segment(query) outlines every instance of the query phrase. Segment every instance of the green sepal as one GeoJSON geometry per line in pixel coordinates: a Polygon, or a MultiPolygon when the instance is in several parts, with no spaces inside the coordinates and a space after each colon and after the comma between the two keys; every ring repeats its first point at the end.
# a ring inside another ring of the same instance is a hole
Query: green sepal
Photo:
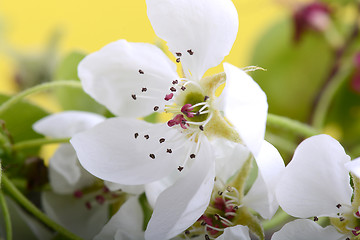
{"type": "Polygon", "coordinates": [[[233,221],[234,225],[240,225],[247,226],[252,233],[257,236],[260,240],[264,240],[265,238],[265,236],[263,228],[259,219],[250,212],[246,207],[241,207],[243,208],[239,208],[236,212],[237,214],[234,220],[233,221]]]}

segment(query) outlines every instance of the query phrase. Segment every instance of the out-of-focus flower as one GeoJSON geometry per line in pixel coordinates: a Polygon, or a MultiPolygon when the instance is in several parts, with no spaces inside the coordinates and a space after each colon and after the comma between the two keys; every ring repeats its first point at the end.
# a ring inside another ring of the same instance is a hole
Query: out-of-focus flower
{"type": "Polygon", "coordinates": [[[149,0],[147,4],[149,18],[157,35],[167,41],[169,47],[177,59],[177,63],[181,63],[185,78],[180,78],[176,72],[176,65],[170,61],[162,51],[155,46],[144,43],[128,43],[124,39],[110,44],[99,51],[89,55],[79,64],[78,72],[85,91],[95,99],[110,109],[114,114],[127,117],[109,119],[89,130],[73,137],[71,141],[84,168],[99,178],[120,184],[133,185],[146,184],[162,179],[179,171],[179,176],[176,182],[160,194],[156,201],[154,212],[145,232],[146,239],[168,239],[185,230],[199,218],[208,205],[214,182],[215,172],[213,150],[209,142],[212,138],[221,137],[237,143],[244,143],[256,157],[263,142],[267,112],[266,96],[257,84],[243,71],[229,64],[224,64],[225,73],[201,79],[208,68],[218,65],[229,52],[236,37],[238,25],[238,15],[231,0],[191,1],[187,0],[179,1],[149,0]],[[165,124],[149,124],[134,118],[161,111],[171,113],[175,116],[165,124]],[[215,90],[226,81],[226,86],[220,98],[215,97],[215,90]],[[229,120],[235,125],[230,125],[221,113],[229,120]]]}
{"type": "Polygon", "coordinates": [[[351,88],[356,92],[360,94],[360,53],[355,54],[354,63],[355,70],[351,80],[351,88]]]}
{"type": "MultiPolygon", "coordinates": [[[[360,160],[350,161],[350,157],[346,154],[342,146],[334,139],[327,135],[318,135],[305,140],[298,147],[295,152],[292,160],[286,168],[279,182],[276,193],[280,205],[284,211],[293,216],[301,218],[306,218],[313,217],[316,222],[319,216],[325,216],[330,217],[331,223],[345,238],[354,239],[360,232],[360,227],[358,223],[360,218],[359,209],[359,205],[360,196],[356,189],[360,186],[359,176],[360,160]],[[350,184],[350,177],[349,172],[352,172],[353,180],[355,190],[352,200],[353,191],[350,184]]],[[[309,224],[305,222],[292,223],[288,228],[293,229],[298,225],[302,227],[309,224]]],[[[314,232],[324,232],[324,236],[328,236],[326,232],[331,231],[318,228],[314,232]]],[[[286,230],[284,234],[291,234],[291,231],[286,230]]],[[[291,235],[287,235],[288,239],[292,239],[291,235]]],[[[315,239],[318,233],[314,234],[313,239],[315,239]]],[[[304,239],[300,237],[295,239],[304,239]]]]}
{"type": "Polygon", "coordinates": [[[321,32],[325,31],[328,27],[330,23],[330,15],[331,9],[324,3],[318,2],[315,2],[304,5],[295,11],[293,18],[294,19],[295,33],[294,37],[295,41],[299,41],[306,30],[309,29],[321,32]]]}

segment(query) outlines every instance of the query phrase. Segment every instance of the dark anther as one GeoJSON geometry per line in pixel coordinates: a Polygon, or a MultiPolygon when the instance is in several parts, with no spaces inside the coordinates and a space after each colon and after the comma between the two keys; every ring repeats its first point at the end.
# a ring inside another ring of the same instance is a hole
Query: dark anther
{"type": "Polygon", "coordinates": [[[340,221],[344,221],[346,219],[344,217],[340,217],[339,219],[340,221]]]}
{"type": "Polygon", "coordinates": [[[135,133],[134,136],[136,138],[140,135],[137,133],[135,133]]]}
{"type": "Polygon", "coordinates": [[[215,220],[219,220],[220,218],[218,214],[214,214],[214,216],[215,220]]]}
{"type": "Polygon", "coordinates": [[[218,195],[222,196],[221,195],[224,193],[222,191],[218,191],[218,195]]]}
{"type": "Polygon", "coordinates": [[[204,131],[204,127],[201,125],[200,124],[199,129],[202,131],[204,131]]]}
{"type": "Polygon", "coordinates": [[[238,210],[239,207],[238,206],[234,206],[233,208],[234,210],[238,210]]]}
{"type": "Polygon", "coordinates": [[[144,135],[144,138],[149,139],[149,135],[144,135]]]}
{"type": "Polygon", "coordinates": [[[92,207],[91,203],[87,201],[85,204],[86,207],[89,211],[92,207]]]}
{"type": "Polygon", "coordinates": [[[173,83],[171,84],[175,84],[173,85],[178,84],[178,80],[175,80],[171,82],[173,83]]]}
{"type": "Polygon", "coordinates": [[[172,92],[176,92],[176,88],[175,87],[171,87],[170,89],[172,92]]]}
{"type": "Polygon", "coordinates": [[[203,220],[201,223],[202,226],[205,226],[206,224],[205,220],[204,222],[203,220]]]}
{"type": "Polygon", "coordinates": [[[343,206],[341,204],[337,204],[336,206],[337,208],[341,208],[343,206]]]}
{"type": "Polygon", "coordinates": [[[185,85],[184,87],[183,85],[181,88],[182,91],[185,91],[186,89],[185,85]]]}
{"type": "Polygon", "coordinates": [[[210,240],[210,239],[209,235],[205,234],[205,240],[210,240]]]}
{"type": "Polygon", "coordinates": [[[195,154],[191,154],[190,157],[191,159],[195,158],[195,154]]]}
{"type": "Polygon", "coordinates": [[[315,216],[314,219],[314,221],[318,221],[319,220],[318,217],[315,216]]]}
{"type": "Polygon", "coordinates": [[[209,99],[209,96],[205,96],[204,99],[204,101],[208,101],[206,100],[209,99]]]}
{"type": "Polygon", "coordinates": [[[184,167],[180,166],[177,168],[180,173],[182,171],[184,167]]]}
{"type": "Polygon", "coordinates": [[[139,71],[139,73],[142,74],[144,74],[144,70],[143,72],[140,68],[139,71]]]}
{"type": "Polygon", "coordinates": [[[182,53],[178,52],[176,52],[176,56],[181,57],[182,55],[182,53]]]}
{"type": "Polygon", "coordinates": [[[167,149],[167,153],[172,153],[172,149],[167,149]]]}
{"type": "Polygon", "coordinates": [[[180,63],[180,58],[177,58],[176,61],[178,63],[180,63]]]}
{"type": "Polygon", "coordinates": [[[189,50],[186,51],[191,55],[195,54],[194,53],[190,48],[189,50]]]}
{"type": "Polygon", "coordinates": [[[155,155],[153,154],[149,154],[150,158],[155,159],[155,155]]]}
{"type": "Polygon", "coordinates": [[[161,143],[165,142],[165,138],[160,138],[162,139],[159,139],[160,144],[161,143]]]}
{"type": "Polygon", "coordinates": [[[158,111],[159,107],[157,106],[155,106],[154,109],[154,111],[158,111]]]}
{"type": "Polygon", "coordinates": [[[191,233],[190,232],[189,230],[185,230],[185,232],[183,232],[187,235],[191,233]]]}
{"type": "Polygon", "coordinates": [[[346,240],[350,240],[350,238],[346,238],[346,240]]]}
{"type": "Polygon", "coordinates": [[[148,89],[144,87],[143,89],[142,87],[142,92],[146,92],[147,90],[148,89]]]}
{"type": "Polygon", "coordinates": [[[135,100],[136,100],[136,96],[137,95],[133,94],[130,96],[135,100]]]}
{"type": "Polygon", "coordinates": [[[195,115],[197,116],[201,115],[200,114],[199,110],[198,113],[197,111],[195,115]]]}

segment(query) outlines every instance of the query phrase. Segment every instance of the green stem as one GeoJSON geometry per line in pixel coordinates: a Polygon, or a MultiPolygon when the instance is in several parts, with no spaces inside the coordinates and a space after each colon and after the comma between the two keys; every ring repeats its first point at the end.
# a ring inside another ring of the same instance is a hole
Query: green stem
{"type": "Polygon", "coordinates": [[[268,114],[267,120],[267,124],[268,126],[272,126],[282,128],[294,133],[299,134],[305,137],[310,137],[321,133],[320,131],[306,124],[300,122],[296,120],[290,119],[286,117],[276,115],[272,114],[268,114]]]}
{"type": "Polygon", "coordinates": [[[12,238],[12,231],[11,220],[8,208],[2,191],[0,189],[0,205],[3,213],[5,224],[6,240],[11,240],[12,238]]]}
{"type": "Polygon", "coordinates": [[[54,230],[68,239],[75,240],[80,240],[81,238],[77,236],[58,224],[51,219],[42,212],[31,202],[21,193],[5,175],[3,172],[2,177],[2,181],[3,187],[12,197],[15,200],[22,206],[31,213],[42,222],[54,230]]]}
{"type": "Polygon", "coordinates": [[[279,212],[270,220],[265,221],[261,224],[263,224],[263,228],[264,230],[268,230],[276,227],[281,226],[292,217],[286,213],[286,212],[281,209],[279,209],[279,212]]]}
{"type": "Polygon", "coordinates": [[[352,69],[342,69],[333,79],[329,84],[324,90],[322,95],[319,101],[314,110],[313,121],[313,126],[321,130],[324,126],[325,120],[330,106],[335,96],[343,84],[347,79],[347,77],[350,73],[352,69]]]}
{"type": "Polygon", "coordinates": [[[70,140],[70,138],[63,138],[53,139],[41,138],[39,139],[33,139],[16,143],[17,144],[12,145],[12,149],[14,150],[18,150],[28,148],[40,146],[48,144],[61,143],[68,143],[70,140]]]}
{"type": "Polygon", "coordinates": [[[0,115],[1,115],[13,105],[15,104],[27,96],[31,95],[32,94],[47,90],[56,87],[69,87],[82,88],[80,83],[79,81],[71,80],[65,80],[61,81],[57,81],[45,83],[35,86],[19,93],[13,96],[5,102],[0,106],[0,115]]]}

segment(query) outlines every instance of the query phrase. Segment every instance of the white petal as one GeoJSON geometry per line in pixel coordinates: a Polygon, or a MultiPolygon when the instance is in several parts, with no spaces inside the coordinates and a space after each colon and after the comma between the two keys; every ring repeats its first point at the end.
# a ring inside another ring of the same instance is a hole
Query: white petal
{"type": "Polygon", "coordinates": [[[242,70],[228,63],[224,63],[224,67],[226,75],[226,84],[223,92],[224,96],[224,111],[225,115],[238,130],[241,138],[245,144],[253,154],[256,157],[260,150],[264,137],[265,133],[268,105],[266,95],[255,81],[247,74],[242,70]]]}
{"type": "MultiPolygon", "coordinates": [[[[22,208],[10,198],[6,197],[6,203],[9,209],[9,210],[13,232],[13,240],[20,240],[24,239],[29,240],[44,240],[53,239],[54,235],[53,232],[32,216],[25,212],[23,208],[22,208]]],[[[0,239],[5,239],[5,226],[3,226],[4,222],[1,217],[0,226],[0,239]]],[[[1,207],[0,209],[0,216],[4,216],[1,207]]]]}
{"type": "Polygon", "coordinates": [[[144,239],[144,231],[142,230],[143,220],[143,214],[142,209],[139,203],[138,197],[130,197],[121,207],[118,211],[109,221],[103,228],[99,234],[95,236],[94,240],[112,239],[123,240],[137,240],[144,239]]]}
{"type": "Polygon", "coordinates": [[[111,191],[115,191],[120,190],[127,193],[132,194],[138,195],[139,194],[143,193],[145,189],[144,190],[144,185],[125,185],[112,182],[108,181],[104,181],[105,186],[111,191]]]}
{"type": "Polygon", "coordinates": [[[258,212],[262,217],[266,219],[270,219],[274,215],[277,210],[279,205],[276,199],[275,193],[276,187],[279,181],[280,175],[285,168],[283,160],[280,154],[274,146],[264,140],[259,154],[256,160],[258,167],[258,176],[252,187],[244,198],[244,205],[252,208],[258,212]]]}
{"type": "Polygon", "coordinates": [[[183,54],[180,58],[186,75],[189,76],[188,71],[190,71],[193,79],[200,80],[206,70],[212,67],[217,66],[230,51],[237,35],[238,27],[238,17],[237,12],[231,0],[198,0],[194,1],[184,0],[146,0],[148,16],[156,34],[167,42],[170,50],[177,57],[176,53],[183,54]],[[192,51],[193,55],[188,54],[188,50],[192,51]]]}
{"type": "Polygon", "coordinates": [[[271,240],[307,240],[311,239],[322,240],[336,240],[345,239],[346,236],[338,232],[334,227],[330,226],[323,228],[319,225],[311,220],[305,219],[299,219],[285,224],[280,231],[274,233],[271,240]]]}
{"type": "Polygon", "coordinates": [[[172,186],[166,190],[158,197],[153,214],[148,224],[147,229],[145,232],[145,238],[150,240],[155,239],[168,239],[173,237],[185,230],[195,222],[201,216],[208,206],[214,183],[215,172],[214,167],[214,160],[211,153],[210,143],[204,141],[201,146],[199,152],[194,160],[193,164],[187,173],[172,186]]]}
{"type": "Polygon", "coordinates": [[[108,204],[98,205],[93,205],[91,209],[87,209],[85,203],[88,200],[84,198],[78,199],[70,195],[58,195],[54,193],[50,192],[44,192],[42,195],[42,205],[46,214],[52,219],[72,232],[76,234],[85,239],[91,239],[100,231],[107,221],[108,217],[108,204]]]}
{"type": "Polygon", "coordinates": [[[349,173],[343,165],[351,160],[350,159],[339,142],[327,135],[317,135],[304,140],[296,149],[293,158],[284,171],[278,185],[276,193],[280,206],[289,214],[296,217],[306,218],[313,216],[330,216],[335,217],[337,213],[348,211],[347,206],[351,206],[352,189],[350,185],[349,173]],[[343,206],[338,208],[338,203],[343,206]]]}
{"type": "Polygon", "coordinates": [[[356,158],[358,159],[355,159],[345,164],[345,166],[348,171],[354,173],[356,177],[360,178],[360,158],[356,158]]]}
{"type": "Polygon", "coordinates": [[[109,44],[97,52],[91,54],[84,58],[78,67],[78,73],[85,91],[97,101],[105,106],[115,114],[120,116],[139,117],[147,115],[153,112],[154,106],[162,106],[165,102],[164,98],[170,87],[173,80],[178,79],[176,71],[176,67],[159,48],[151,44],[145,43],[130,43],[124,40],[120,40],[109,44]],[[134,93],[136,96],[136,101],[131,97],[134,93]],[[148,89],[145,91],[141,90],[144,88],[148,89]]]}
{"type": "Polygon", "coordinates": [[[94,175],[102,179],[120,184],[131,185],[136,185],[145,184],[163,178],[179,167],[178,162],[184,158],[186,153],[181,144],[186,143],[186,138],[177,129],[169,128],[166,124],[151,124],[135,119],[117,118],[113,118],[107,120],[93,128],[87,131],[74,136],[71,141],[77,153],[79,159],[84,168],[94,175]],[[162,143],[158,142],[162,138],[166,140],[162,143]],[[168,153],[166,149],[172,149],[172,153],[168,153]],[[138,137],[134,138],[134,133],[138,133],[138,137]],[[143,136],[149,135],[148,140],[143,136]],[[175,142],[174,137],[180,139],[175,142]]]}
{"type": "Polygon", "coordinates": [[[80,164],[77,158],[76,153],[72,146],[69,144],[62,144],[57,150],[49,162],[49,180],[52,188],[54,192],[62,194],[71,194],[75,191],[91,185],[93,184],[96,178],[86,171],[80,164]]]}
{"type": "Polygon", "coordinates": [[[241,168],[244,163],[248,158],[250,153],[248,149],[244,145],[232,142],[222,138],[216,138],[211,143],[213,147],[215,154],[216,173],[216,177],[225,183],[241,168]]]}
{"type": "Polygon", "coordinates": [[[94,113],[77,111],[68,111],[50,115],[38,121],[33,125],[33,129],[37,132],[46,136],[57,138],[67,138],[71,137],[75,134],[83,131],[88,129],[105,120],[106,119],[102,116],[94,113]]]}
{"type": "Polygon", "coordinates": [[[249,231],[248,227],[240,225],[237,225],[233,227],[229,227],[225,229],[223,234],[217,238],[215,239],[218,240],[251,240],[249,235],[249,231]]]}

